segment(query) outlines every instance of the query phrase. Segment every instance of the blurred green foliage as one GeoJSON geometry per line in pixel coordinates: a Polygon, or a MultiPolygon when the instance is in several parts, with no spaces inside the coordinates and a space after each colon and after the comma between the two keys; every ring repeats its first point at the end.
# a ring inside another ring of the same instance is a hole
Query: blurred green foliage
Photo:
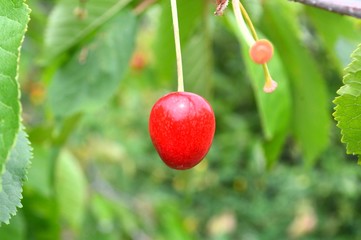
{"type": "Polygon", "coordinates": [[[162,162],[153,148],[148,133],[148,116],[152,106],[163,94],[176,90],[175,55],[169,1],[90,0],[86,1],[60,0],[29,0],[28,4],[32,10],[31,20],[22,51],[20,78],[22,89],[23,116],[34,150],[34,158],[23,193],[22,207],[8,225],[0,226],[0,240],[15,239],[209,239],[361,239],[360,203],[361,199],[361,173],[353,158],[344,154],[345,146],[340,143],[341,136],[332,119],[333,106],[332,101],[342,83],[342,70],[350,61],[349,56],[361,40],[360,21],[281,0],[267,1],[254,0],[243,1],[260,34],[270,39],[275,44],[276,56],[270,66],[271,75],[279,82],[279,91],[272,95],[265,95],[262,91],[263,80],[260,68],[248,62],[248,50],[234,29],[230,8],[223,17],[214,17],[215,2],[178,0],[185,81],[185,89],[206,97],[213,107],[216,115],[217,129],[213,145],[205,160],[191,171],[177,171],[168,169],[162,162]]]}

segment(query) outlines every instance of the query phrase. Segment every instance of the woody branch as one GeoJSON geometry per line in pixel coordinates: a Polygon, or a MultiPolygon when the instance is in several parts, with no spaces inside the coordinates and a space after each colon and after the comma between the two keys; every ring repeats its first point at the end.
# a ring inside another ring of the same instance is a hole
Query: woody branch
{"type": "Polygon", "coordinates": [[[288,0],[312,6],[327,10],[332,12],[339,13],[339,14],[352,16],[357,18],[361,18],[361,1],[357,0],[288,0]]]}

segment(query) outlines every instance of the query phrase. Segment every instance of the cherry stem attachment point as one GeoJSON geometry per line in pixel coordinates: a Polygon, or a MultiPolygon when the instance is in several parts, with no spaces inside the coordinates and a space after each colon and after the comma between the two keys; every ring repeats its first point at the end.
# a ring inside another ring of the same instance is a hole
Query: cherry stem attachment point
{"type": "Polygon", "coordinates": [[[267,80],[272,79],[268,68],[267,64],[262,64],[262,66],[263,68],[266,81],[269,81],[267,80]]]}
{"type": "Polygon", "coordinates": [[[177,3],[176,0],[171,0],[171,6],[173,25],[175,42],[176,54],[177,67],[178,85],[178,92],[184,92],[183,70],[182,63],[181,46],[180,41],[178,19],[177,7],[177,3]]]}
{"type": "Polygon", "coordinates": [[[241,8],[239,0],[232,0],[232,4],[234,13],[239,27],[242,34],[245,40],[249,46],[250,47],[255,43],[255,39],[252,35],[247,27],[246,23],[245,23],[244,19],[240,10],[241,8]]]}

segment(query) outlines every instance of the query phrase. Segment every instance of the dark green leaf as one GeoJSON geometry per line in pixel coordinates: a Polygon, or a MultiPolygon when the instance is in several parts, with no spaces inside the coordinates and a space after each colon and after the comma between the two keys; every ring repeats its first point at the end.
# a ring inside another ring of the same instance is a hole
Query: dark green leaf
{"type": "Polygon", "coordinates": [[[284,66],[289,78],[293,100],[293,117],[292,121],[293,133],[296,139],[303,151],[308,164],[312,164],[315,160],[328,144],[328,138],[330,121],[329,112],[329,105],[326,86],[324,81],[315,61],[302,44],[300,37],[300,27],[296,21],[297,15],[289,3],[279,0],[275,1],[264,1],[265,10],[262,22],[262,27],[266,33],[274,43],[276,48],[279,52],[284,66]]]}
{"type": "MultiPolygon", "coordinates": [[[[170,5],[170,1],[163,1],[161,7],[162,5],[162,14],[161,14],[158,28],[157,37],[155,44],[156,66],[157,73],[158,73],[161,80],[170,81],[172,79],[176,69],[176,61],[174,40],[172,22],[171,9],[170,5]]],[[[181,42],[182,47],[184,47],[191,34],[192,34],[200,20],[204,11],[205,3],[202,1],[198,1],[180,0],[177,1],[179,20],[179,26],[181,42]]]]}
{"type": "Polygon", "coordinates": [[[351,53],[357,46],[361,37],[361,32],[357,30],[357,22],[350,17],[343,16],[326,11],[311,7],[306,7],[306,12],[310,20],[317,31],[317,36],[319,36],[323,44],[327,51],[328,56],[335,62],[337,67],[341,70],[348,64],[348,58],[351,53]],[[342,62],[346,58],[347,63],[342,62]]]}
{"type": "Polygon", "coordinates": [[[46,62],[49,62],[57,56],[77,44],[81,40],[94,31],[115,15],[131,1],[129,0],[98,0],[88,1],[82,6],[79,5],[79,1],[71,0],[61,0],[56,6],[50,14],[48,24],[45,35],[45,46],[44,57],[46,62]],[[76,11],[80,12],[80,16],[76,14],[76,11]]]}
{"type": "Polygon", "coordinates": [[[133,51],[136,25],[136,20],[134,15],[128,12],[123,12],[102,28],[94,40],[75,53],[71,60],[56,72],[53,80],[49,88],[49,102],[56,116],[68,116],[79,112],[90,111],[99,107],[105,103],[114,94],[128,67],[130,58],[133,51]]]}
{"type": "Polygon", "coordinates": [[[211,45],[211,41],[208,29],[204,28],[191,38],[188,43],[184,49],[183,60],[184,65],[183,66],[184,73],[185,87],[188,91],[195,92],[205,97],[209,96],[212,85],[213,61],[213,55],[211,45]]]}
{"type": "Polygon", "coordinates": [[[18,240],[25,239],[26,231],[25,224],[25,220],[23,216],[23,215],[18,213],[15,217],[12,218],[11,222],[12,223],[8,225],[4,225],[0,227],[0,239],[3,240],[14,240],[14,239],[18,240]]]}
{"type": "Polygon", "coordinates": [[[249,56],[249,48],[246,42],[243,38],[237,26],[235,18],[229,17],[228,19],[232,27],[232,29],[237,36],[242,46],[242,53],[248,75],[252,84],[258,107],[264,134],[267,142],[268,149],[272,146],[273,150],[272,154],[268,154],[269,165],[273,163],[278,156],[281,150],[289,128],[291,119],[291,96],[289,88],[289,83],[276,48],[273,58],[268,65],[272,77],[278,84],[277,89],[271,93],[267,93],[263,92],[263,87],[265,82],[265,78],[262,66],[253,63],[249,56]]]}

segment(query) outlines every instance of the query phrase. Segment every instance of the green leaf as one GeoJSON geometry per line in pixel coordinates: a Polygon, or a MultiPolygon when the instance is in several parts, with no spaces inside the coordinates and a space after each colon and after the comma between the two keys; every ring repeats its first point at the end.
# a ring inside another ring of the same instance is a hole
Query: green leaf
{"type": "Polygon", "coordinates": [[[36,192],[45,197],[50,197],[53,193],[52,189],[51,178],[51,170],[53,159],[53,155],[52,157],[53,152],[46,147],[42,145],[36,145],[32,141],[32,147],[34,148],[33,153],[33,158],[32,162],[31,167],[28,172],[28,180],[25,186],[33,192],[36,192]]]}
{"type": "MultiPolygon", "coordinates": [[[[37,239],[41,240],[52,239],[61,239],[60,234],[61,230],[61,226],[59,223],[59,211],[57,203],[55,196],[47,197],[43,196],[39,194],[35,191],[26,187],[24,193],[24,208],[21,212],[25,214],[26,218],[26,239],[37,239]],[[30,221],[27,219],[31,219],[30,221]]],[[[53,161],[53,159],[48,159],[49,161],[53,161]]],[[[11,226],[13,223],[12,219],[11,226]]],[[[20,238],[14,238],[17,239],[22,239],[20,238]]],[[[31,165],[31,170],[33,167],[31,165]]]]}
{"type": "Polygon", "coordinates": [[[242,53],[248,75],[252,84],[258,107],[263,130],[267,145],[269,151],[272,147],[273,152],[267,156],[268,164],[271,165],[277,158],[281,150],[289,129],[291,118],[291,97],[289,83],[276,48],[273,58],[268,64],[272,77],[278,84],[277,89],[271,93],[264,93],[263,88],[265,81],[264,73],[261,66],[252,61],[249,56],[249,47],[238,29],[236,19],[228,14],[227,18],[231,26],[233,31],[237,36],[242,46],[242,53]]]}
{"type": "Polygon", "coordinates": [[[330,120],[329,113],[329,101],[327,93],[326,83],[317,67],[317,63],[301,43],[300,32],[301,27],[297,22],[297,15],[289,3],[279,0],[271,1],[264,1],[264,14],[261,25],[263,30],[275,45],[280,54],[285,69],[289,78],[293,100],[293,117],[292,121],[293,133],[304,154],[307,164],[311,165],[328,144],[330,120]]]}
{"type": "Polygon", "coordinates": [[[0,229],[0,239],[3,240],[26,239],[26,223],[24,218],[21,213],[20,215],[19,213],[14,217],[13,218],[12,217],[11,224],[1,226],[0,229]]]}
{"type": "Polygon", "coordinates": [[[25,132],[21,129],[18,135],[16,143],[14,147],[11,151],[8,160],[6,164],[5,171],[2,176],[2,190],[0,193],[0,223],[9,223],[9,219],[16,214],[16,208],[22,206],[20,201],[22,197],[22,185],[26,178],[27,170],[29,166],[30,162],[31,154],[31,148],[25,132]]]}
{"type": "Polygon", "coordinates": [[[337,126],[341,129],[342,137],[341,142],[346,143],[347,153],[349,154],[358,155],[360,162],[361,150],[361,46],[360,44],[352,55],[353,60],[345,70],[345,74],[343,80],[344,84],[337,93],[341,96],[335,98],[334,102],[336,105],[334,115],[335,120],[338,122],[337,126]]]}
{"type": "Polygon", "coordinates": [[[353,60],[348,66],[345,70],[345,74],[343,80],[344,86],[343,86],[339,89],[337,93],[340,95],[343,95],[348,94],[357,97],[360,95],[361,91],[361,83],[359,79],[360,79],[361,75],[361,45],[359,45],[357,49],[353,52],[351,56],[353,60]]]}
{"type": "Polygon", "coordinates": [[[323,44],[327,51],[328,56],[335,62],[340,71],[345,67],[349,60],[349,56],[352,52],[357,46],[361,37],[361,33],[358,29],[358,21],[354,21],[354,19],[350,17],[347,17],[312,7],[305,7],[306,13],[309,17],[310,20],[317,31],[317,35],[321,40],[323,44]],[[342,62],[346,56],[347,63],[342,62]],[[332,28],[328,27],[332,25],[332,28]]]}
{"type": "Polygon", "coordinates": [[[23,2],[23,0],[14,0],[12,1],[0,1],[0,8],[0,74],[0,140],[0,176],[4,169],[4,167],[10,151],[14,144],[16,136],[19,131],[20,123],[20,99],[19,86],[17,80],[17,67],[20,54],[20,47],[23,40],[27,24],[29,20],[29,8],[23,2]]]}
{"type": "Polygon", "coordinates": [[[136,17],[129,12],[123,12],[99,30],[95,39],[76,52],[69,62],[68,62],[56,72],[53,80],[49,87],[49,102],[52,109],[56,116],[68,116],[79,112],[92,111],[108,101],[115,92],[128,67],[130,58],[134,48],[136,24],[136,17]]]}
{"type": "Polygon", "coordinates": [[[45,41],[44,58],[46,62],[49,62],[59,55],[76,45],[79,41],[83,39],[98,28],[115,15],[128,4],[131,0],[97,0],[87,1],[83,6],[79,6],[79,1],[69,0],[61,0],[56,6],[50,14],[45,34],[45,41]],[[80,9],[86,15],[82,18],[79,18],[74,12],[80,9]]]}
{"type": "Polygon", "coordinates": [[[184,223],[184,217],[182,213],[181,209],[177,208],[176,204],[171,199],[167,199],[167,201],[162,203],[156,208],[157,213],[156,217],[157,216],[159,223],[165,222],[168,224],[161,224],[160,230],[161,236],[164,236],[164,239],[183,240],[193,239],[190,234],[187,230],[184,223]]]}
{"type": "Polygon", "coordinates": [[[69,152],[64,150],[60,155],[57,162],[55,176],[55,186],[56,194],[59,205],[60,215],[72,228],[77,229],[81,226],[85,209],[85,203],[87,194],[86,190],[87,184],[86,179],[80,165],[75,157],[69,152]]]}
{"type": "MultiPolygon", "coordinates": [[[[172,19],[170,1],[167,0],[162,2],[162,11],[157,32],[157,36],[154,47],[155,51],[156,66],[156,70],[161,80],[167,81],[171,80],[176,69],[176,61],[174,39],[172,23],[172,19]]],[[[177,2],[179,21],[180,39],[183,48],[199,23],[204,12],[206,4],[202,1],[177,0],[177,2]]],[[[185,78],[185,85],[187,81],[185,78]]]]}
{"type": "Polygon", "coordinates": [[[205,27],[202,29],[190,39],[184,48],[183,60],[183,64],[185,84],[185,88],[189,91],[198,93],[204,97],[208,98],[209,95],[212,88],[213,61],[213,59],[210,34],[208,29],[205,27]]]}

